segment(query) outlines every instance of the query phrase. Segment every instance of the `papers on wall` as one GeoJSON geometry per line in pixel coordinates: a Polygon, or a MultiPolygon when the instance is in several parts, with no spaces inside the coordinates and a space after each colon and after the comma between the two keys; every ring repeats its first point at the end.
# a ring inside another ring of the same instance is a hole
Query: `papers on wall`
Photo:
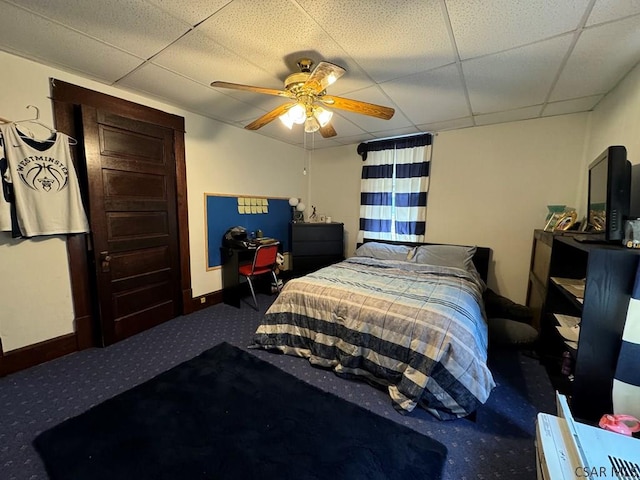
{"type": "Polygon", "coordinates": [[[243,214],[268,214],[268,199],[264,198],[246,197],[237,197],[237,203],[238,213],[243,214]]]}

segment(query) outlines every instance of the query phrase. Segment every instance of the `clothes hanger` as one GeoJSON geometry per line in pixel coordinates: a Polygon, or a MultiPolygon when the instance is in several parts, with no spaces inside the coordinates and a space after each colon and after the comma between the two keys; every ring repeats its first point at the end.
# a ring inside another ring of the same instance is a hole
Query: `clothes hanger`
{"type": "MultiPolygon", "coordinates": [[[[57,130],[50,126],[39,120],[40,116],[39,108],[33,105],[27,105],[26,109],[33,108],[36,113],[34,118],[25,119],[11,122],[15,124],[27,123],[31,123],[42,126],[50,131],[52,135],[56,134],[57,130]]],[[[77,141],[75,138],[68,136],[69,141],[70,145],[76,145],[77,141]]],[[[55,142],[55,139],[47,139],[42,142],[55,142]]],[[[32,131],[28,133],[33,137],[32,131]]]]}

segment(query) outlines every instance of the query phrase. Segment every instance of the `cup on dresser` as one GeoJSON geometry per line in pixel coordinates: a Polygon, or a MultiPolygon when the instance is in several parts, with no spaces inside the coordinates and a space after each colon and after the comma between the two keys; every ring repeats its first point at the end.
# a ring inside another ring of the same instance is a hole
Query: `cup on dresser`
{"type": "Polygon", "coordinates": [[[326,216],[326,223],[332,223],[332,217],[330,216],[326,216]]]}

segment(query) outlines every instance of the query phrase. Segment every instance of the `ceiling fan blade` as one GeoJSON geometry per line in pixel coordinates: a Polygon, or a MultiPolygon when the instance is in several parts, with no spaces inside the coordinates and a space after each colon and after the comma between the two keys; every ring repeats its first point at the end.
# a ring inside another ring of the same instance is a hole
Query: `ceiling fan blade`
{"type": "Polygon", "coordinates": [[[296,104],[294,103],[286,103],[274,109],[245,126],[244,128],[250,130],[256,130],[262,127],[277,118],[288,110],[296,104]]]}
{"type": "Polygon", "coordinates": [[[343,75],[346,71],[345,69],[337,65],[327,62],[321,61],[311,73],[304,85],[303,88],[307,88],[311,89],[318,94],[326,89],[330,85],[343,75]]]}
{"type": "Polygon", "coordinates": [[[396,111],[392,108],[378,105],[341,97],[326,95],[322,96],[317,99],[328,106],[356,113],[375,117],[386,120],[391,119],[396,111]]]}
{"type": "Polygon", "coordinates": [[[322,137],[325,138],[329,138],[337,135],[337,133],[331,124],[328,124],[323,127],[320,127],[319,131],[322,137]]]}
{"type": "Polygon", "coordinates": [[[287,91],[268,88],[246,85],[227,82],[221,81],[215,81],[210,84],[212,87],[233,89],[237,90],[248,91],[257,93],[266,94],[291,98],[291,94],[287,91]]]}

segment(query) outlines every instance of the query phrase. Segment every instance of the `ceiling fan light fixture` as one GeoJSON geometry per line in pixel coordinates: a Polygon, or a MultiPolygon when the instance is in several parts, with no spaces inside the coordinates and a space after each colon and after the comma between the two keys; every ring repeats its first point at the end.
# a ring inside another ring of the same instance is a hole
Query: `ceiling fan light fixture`
{"type": "Polygon", "coordinates": [[[336,74],[332,72],[326,78],[327,86],[329,86],[333,84],[339,78],[336,74]]]}
{"type": "Polygon", "coordinates": [[[294,124],[303,124],[306,119],[306,111],[305,106],[300,103],[298,103],[288,110],[287,114],[294,124]]]}
{"type": "Polygon", "coordinates": [[[338,135],[330,123],[333,112],[324,110],[319,104],[342,110],[386,120],[392,118],[394,114],[393,108],[373,104],[348,98],[328,95],[325,89],[347,72],[343,67],[323,60],[312,70],[313,61],[307,58],[301,58],[298,62],[300,71],[287,76],[284,82],[284,89],[277,89],[219,81],[212,82],[210,86],[258,93],[287,98],[288,102],[272,109],[244,127],[248,130],[256,130],[279,118],[287,128],[291,130],[294,124],[304,124],[305,132],[310,133],[318,131],[323,138],[328,138],[338,135]]]}
{"type": "Polygon", "coordinates": [[[317,131],[320,129],[320,125],[316,119],[313,115],[310,115],[305,121],[305,125],[304,127],[305,133],[312,133],[317,131]]]}
{"type": "Polygon", "coordinates": [[[290,130],[292,129],[294,123],[293,121],[290,117],[287,111],[287,113],[280,115],[279,118],[284,125],[290,130]]]}
{"type": "Polygon", "coordinates": [[[320,127],[324,127],[329,123],[334,113],[319,106],[314,108],[314,116],[318,122],[320,127]]]}

